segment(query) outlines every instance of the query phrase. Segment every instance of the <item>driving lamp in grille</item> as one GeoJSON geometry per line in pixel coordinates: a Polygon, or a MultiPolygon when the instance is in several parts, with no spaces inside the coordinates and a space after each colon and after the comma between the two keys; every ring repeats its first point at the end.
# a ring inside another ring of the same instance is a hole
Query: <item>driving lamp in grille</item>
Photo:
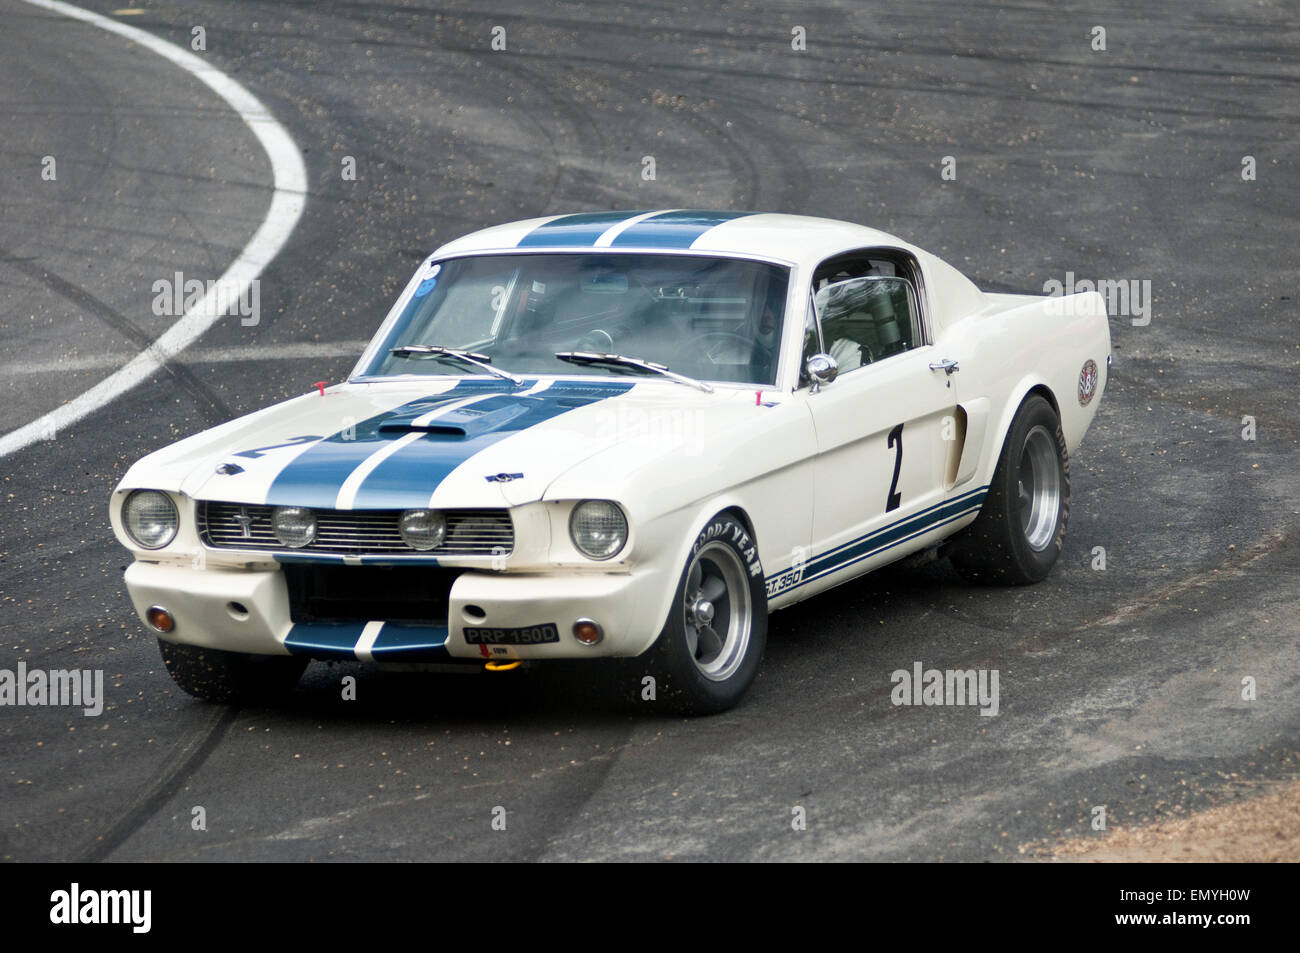
{"type": "Polygon", "coordinates": [[[284,546],[295,549],[305,547],[316,538],[317,526],[315,514],[310,509],[301,507],[277,507],[272,514],[272,529],[278,541],[284,546]]]}
{"type": "Polygon", "coordinates": [[[414,549],[424,551],[433,549],[441,545],[446,535],[446,520],[443,514],[436,510],[416,509],[403,512],[399,525],[399,532],[404,541],[414,549]]]}

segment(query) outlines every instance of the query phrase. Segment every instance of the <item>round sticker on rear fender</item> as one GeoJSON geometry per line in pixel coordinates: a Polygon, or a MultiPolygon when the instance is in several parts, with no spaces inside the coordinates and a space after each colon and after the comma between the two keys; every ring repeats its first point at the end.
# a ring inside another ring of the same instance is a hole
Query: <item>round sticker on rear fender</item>
{"type": "Polygon", "coordinates": [[[1098,381],[1098,370],[1095,362],[1089,358],[1084,364],[1080,373],[1078,387],[1078,401],[1081,406],[1087,406],[1091,401],[1096,393],[1098,381]]]}

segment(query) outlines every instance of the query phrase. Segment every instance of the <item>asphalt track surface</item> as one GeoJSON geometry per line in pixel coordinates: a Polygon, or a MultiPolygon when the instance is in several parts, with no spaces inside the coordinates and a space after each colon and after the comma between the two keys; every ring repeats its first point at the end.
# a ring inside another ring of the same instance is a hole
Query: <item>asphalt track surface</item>
{"type": "MultiPolygon", "coordinates": [[[[0,668],[104,668],[108,707],[98,719],[60,708],[0,708],[0,857],[9,860],[407,860],[742,859],[1017,860],[1021,844],[1088,833],[1094,805],[1123,827],[1223,803],[1300,774],[1300,543],[1297,252],[1300,19],[1282,2],[1102,3],[1071,11],[1049,2],[789,5],[367,3],[174,2],[128,17],[132,25],[188,48],[196,24],[206,28],[207,57],[258,96],[292,135],[307,163],[309,194],[302,222],[262,277],[259,325],[224,319],[158,374],[75,425],[4,459],[0,499],[0,668]],[[1076,277],[1150,280],[1150,324],[1113,316],[1114,376],[1090,435],[1072,460],[1073,502],[1064,556],[1047,582],[1020,590],[966,587],[945,563],[888,569],[775,615],[761,676],[739,709],[711,719],[679,720],[621,704],[589,667],[540,670],[520,676],[428,676],[314,665],[293,697],[277,709],[208,706],[176,690],[128,603],[107,515],[108,493],[133,460],[174,439],[342,377],[420,258],[443,240],[500,221],[576,209],[710,207],[800,212],[855,220],[891,231],[955,263],[986,289],[1041,293],[1046,280],[1076,277]],[[1000,670],[1001,713],[890,705],[891,671],[925,667],[1000,670]],[[358,700],[341,700],[339,677],[358,675],[358,700]],[[807,51],[791,50],[791,27],[806,27],[807,51]],[[1092,26],[1106,27],[1106,51],[1090,49],[1092,26]],[[507,51],[490,50],[496,25],[506,27],[507,51]],[[340,176],[343,156],[356,157],[356,181],[340,176]],[[1257,700],[1241,699],[1244,676],[1257,680],[1257,700]],[[793,807],[806,809],[807,830],[791,829],[793,807]],[[1256,440],[1242,440],[1244,415],[1256,418],[1256,440]],[[207,831],[191,829],[194,807],[205,808],[207,831]],[[507,830],[493,830],[493,807],[506,808],[507,830]],[[956,159],[956,179],[941,179],[943,156],[956,159]]],[[[152,281],[175,273],[216,278],[253,233],[269,202],[271,168],[247,127],[194,78],[131,42],[12,0],[0,1],[0,336],[0,432],[25,424],[114,371],[167,326],[150,311],[152,281]],[[57,180],[41,180],[43,156],[57,157],[57,180]]],[[[120,0],[85,7],[113,16],[120,0]]]]}

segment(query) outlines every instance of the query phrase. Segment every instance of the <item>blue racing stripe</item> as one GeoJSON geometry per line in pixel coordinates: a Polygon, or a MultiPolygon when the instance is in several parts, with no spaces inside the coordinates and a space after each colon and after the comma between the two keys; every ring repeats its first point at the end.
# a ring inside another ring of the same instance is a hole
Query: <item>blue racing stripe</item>
{"type": "Polygon", "coordinates": [[[679,210],[661,213],[650,217],[629,227],[614,238],[610,247],[690,248],[699,237],[709,230],[723,223],[755,213],[749,212],[724,212],[693,210],[679,210]]]}
{"type": "Polygon", "coordinates": [[[450,659],[446,644],[450,635],[446,626],[428,626],[406,623],[385,622],[371,651],[374,661],[431,662],[450,659]]]}
{"type": "Polygon", "coordinates": [[[979,505],[987,493],[988,487],[984,486],[966,492],[950,499],[941,501],[917,512],[903,517],[872,532],[826,551],[809,563],[810,567],[818,561],[836,562],[848,549],[859,549],[864,544],[874,544],[877,538],[893,533],[899,528],[934,520],[941,519],[940,511],[951,511],[953,506],[958,505],[963,509],[979,505]]]}
{"type": "Polygon", "coordinates": [[[465,434],[429,433],[412,442],[379,464],[362,482],[352,506],[357,509],[399,509],[425,507],[436,487],[454,470],[480,451],[514,434],[568,412],[626,392],[634,386],[634,382],[595,379],[588,381],[560,381],[534,394],[511,393],[487,398],[465,409],[495,424],[484,428],[465,426],[465,434]],[[519,412],[502,413],[512,409],[519,412]]]}
{"type": "Polygon", "coordinates": [[[794,589],[876,555],[957,519],[976,508],[973,500],[965,503],[946,505],[924,519],[907,522],[869,540],[844,550],[832,561],[819,565],[790,589],[794,589]]]}
{"type": "MultiPolygon", "coordinates": [[[[800,580],[778,593],[784,594],[921,535],[956,519],[982,504],[988,490],[986,486],[965,493],[953,499],[932,506],[842,545],[809,561],[800,580]]],[[[766,577],[765,581],[772,581],[790,570],[785,570],[766,577]]]]}
{"type": "Polygon", "coordinates": [[[272,482],[265,503],[274,506],[302,506],[325,509],[334,509],[340,486],[356,468],[390,441],[400,436],[400,432],[381,430],[384,425],[397,426],[465,397],[506,393],[514,388],[508,381],[462,380],[444,392],[421,398],[365,420],[316,443],[287,464],[272,482]]]}
{"type": "Polygon", "coordinates": [[[345,563],[345,558],[342,554],[320,553],[300,553],[296,554],[286,553],[272,553],[273,557],[277,563],[292,565],[329,563],[341,565],[345,563]]]}
{"type": "Polygon", "coordinates": [[[646,214],[642,211],[608,211],[565,215],[539,226],[521,239],[516,247],[540,247],[593,246],[596,240],[608,229],[638,215],[646,214]]]}
{"type": "Polygon", "coordinates": [[[361,636],[365,623],[298,623],[293,625],[285,641],[285,646],[293,655],[303,655],[318,659],[356,660],[355,647],[361,636]]]}

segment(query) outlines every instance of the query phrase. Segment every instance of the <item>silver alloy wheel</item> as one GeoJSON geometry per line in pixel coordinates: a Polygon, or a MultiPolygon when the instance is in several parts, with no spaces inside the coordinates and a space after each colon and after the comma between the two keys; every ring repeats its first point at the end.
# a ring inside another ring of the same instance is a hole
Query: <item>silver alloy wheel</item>
{"type": "Polygon", "coordinates": [[[746,656],[753,626],[753,611],[748,576],[739,555],[724,543],[714,540],[702,547],[693,557],[687,576],[683,609],[688,651],[701,674],[712,681],[722,681],[734,674],[746,656]]]}
{"type": "Polygon", "coordinates": [[[1018,470],[1017,504],[1026,541],[1032,550],[1041,552],[1050,544],[1056,533],[1061,505],[1061,477],[1056,440],[1046,427],[1037,424],[1027,435],[1021,452],[1018,470]]]}

